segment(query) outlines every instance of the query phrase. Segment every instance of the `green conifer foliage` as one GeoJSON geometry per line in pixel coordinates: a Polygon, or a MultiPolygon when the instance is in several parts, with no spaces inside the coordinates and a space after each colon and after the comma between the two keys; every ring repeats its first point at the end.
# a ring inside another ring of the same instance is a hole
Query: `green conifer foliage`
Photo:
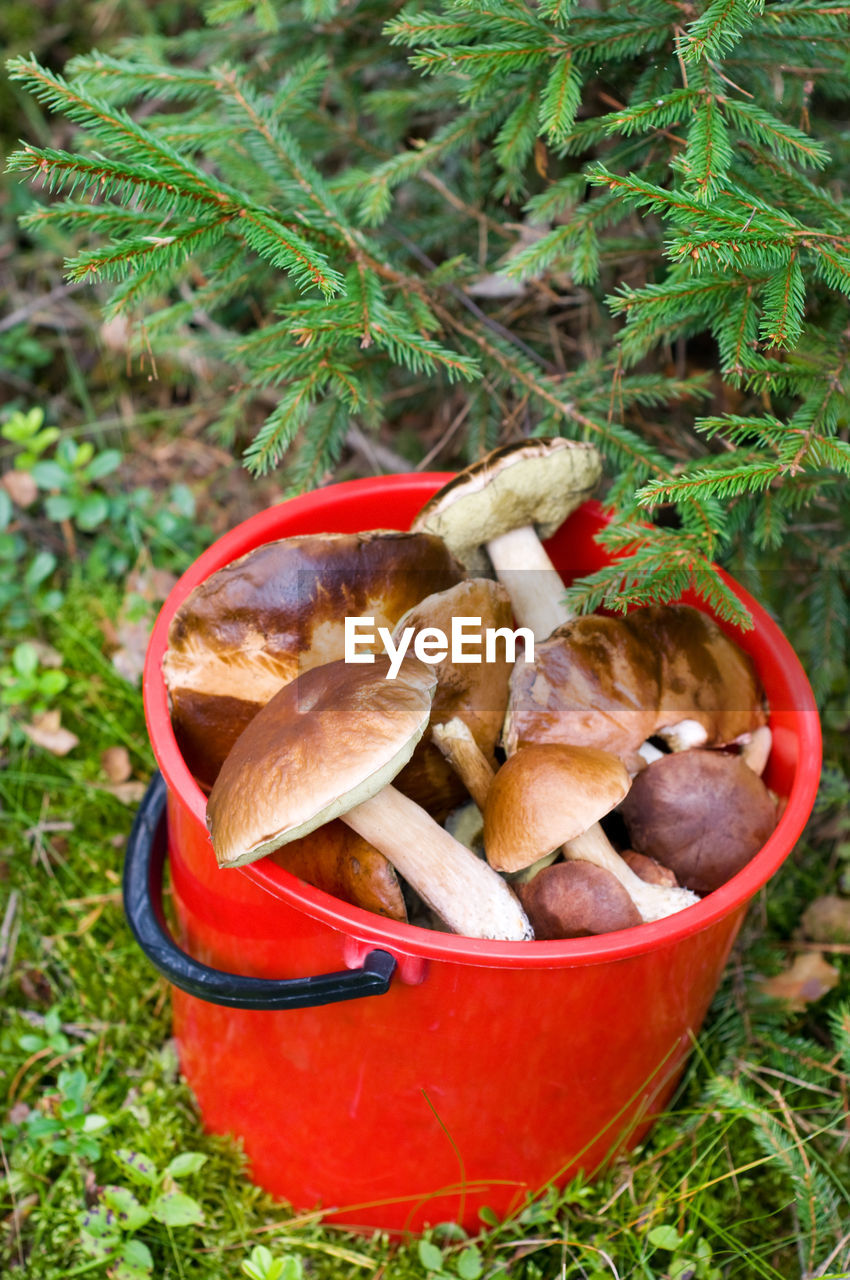
{"type": "Polygon", "coordinates": [[[217,0],[202,31],[76,59],[62,77],[25,58],[12,63],[11,75],[80,128],[71,151],[24,144],[9,163],[54,193],[29,218],[70,228],[78,248],[67,262],[70,278],[112,281],[109,309],[138,321],[151,350],[198,341],[232,372],[231,424],[264,403],[266,417],[246,451],[247,465],[260,474],[283,461],[290,488],[317,485],[340,458],[352,424],[370,430],[451,403],[444,457],[475,456],[500,441],[533,432],[593,440],[606,455],[615,516],[605,539],[626,557],[572,590],[578,607],[668,598],[695,584],[724,616],[741,622],[743,613],[710,562],[735,556],[735,566],[789,572],[795,561],[818,565],[794,603],[824,689],[846,663],[850,353],[850,203],[847,196],[850,8],[834,3],[673,0],[445,0],[441,3],[217,0]]]}

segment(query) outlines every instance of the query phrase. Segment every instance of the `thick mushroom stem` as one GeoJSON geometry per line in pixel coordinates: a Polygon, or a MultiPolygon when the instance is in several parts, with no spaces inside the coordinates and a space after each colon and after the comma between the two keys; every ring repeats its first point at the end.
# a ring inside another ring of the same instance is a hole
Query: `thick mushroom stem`
{"type": "Polygon", "coordinates": [[[763,774],[767,765],[772,747],[772,733],[770,728],[765,725],[754,730],[747,740],[743,743],[740,754],[741,758],[748,767],[759,776],[763,774]]]}
{"type": "Polygon", "coordinates": [[[341,816],[345,822],[382,852],[426,903],[456,933],[470,937],[521,941],[533,939],[533,930],[518,900],[508,886],[492,868],[453,838],[422,809],[390,785],[341,816]]]}
{"type": "Polygon", "coordinates": [[[659,920],[699,901],[699,896],[687,889],[650,884],[640,879],[628,866],[609,842],[600,825],[596,823],[582,834],[563,845],[564,857],[584,860],[612,872],[628,892],[639,912],[644,922],[659,920]]]}
{"type": "Polygon", "coordinates": [[[486,548],[497,577],[508,592],[516,617],[521,625],[531,628],[536,641],[543,641],[558,627],[572,620],[574,616],[563,604],[564,582],[544,548],[533,525],[526,525],[501,534],[487,541],[486,548]]]}
{"type": "Polygon", "coordinates": [[[443,724],[431,725],[431,739],[463,782],[478,808],[483,811],[489,789],[494,776],[494,769],[480,748],[467,724],[459,717],[455,716],[443,724]]]}

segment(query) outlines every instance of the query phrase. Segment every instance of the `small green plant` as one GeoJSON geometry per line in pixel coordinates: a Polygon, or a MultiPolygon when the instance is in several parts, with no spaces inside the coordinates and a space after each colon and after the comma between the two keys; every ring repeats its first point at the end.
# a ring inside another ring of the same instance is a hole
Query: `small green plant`
{"type": "MultiPolygon", "coordinates": [[[[95,1162],[101,1155],[100,1135],[110,1126],[108,1117],[88,1110],[89,1081],[85,1071],[79,1068],[64,1070],[59,1073],[56,1093],[43,1095],[38,1106],[32,1109],[24,1121],[25,1143],[31,1150],[40,1148],[52,1155],[95,1162]]],[[[58,1041],[57,1035],[48,1038],[47,1044],[58,1041]]],[[[30,1037],[27,1043],[34,1043],[37,1037],[30,1037]]],[[[67,1046],[67,1041],[63,1035],[61,1039],[67,1046]]]]}
{"type": "Polygon", "coordinates": [[[258,1245],[252,1251],[250,1257],[242,1262],[241,1269],[250,1280],[303,1280],[304,1271],[301,1259],[296,1256],[289,1256],[283,1259],[274,1257],[270,1250],[264,1246],[258,1245]]]}
{"type": "Polygon", "coordinates": [[[149,1157],[137,1151],[121,1149],[114,1153],[129,1177],[142,1191],[138,1194],[124,1186],[108,1185],[99,1188],[98,1205],[80,1215],[81,1247],[95,1259],[109,1265],[110,1280],[144,1280],[153,1274],[154,1261],[150,1247],[135,1235],[152,1221],[171,1229],[200,1224],[204,1220],[199,1203],[180,1189],[176,1179],[196,1173],[208,1158],[199,1152],[184,1152],[173,1158],[161,1172],[149,1157]]]}
{"type": "Polygon", "coordinates": [[[34,406],[26,412],[15,409],[0,430],[0,436],[19,448],[14,456],[15,469],[28,472],[36,465],[46,450],[60,439],[61,433],[57,427],[44,427],[44,412],[40,407],[34,406]]]}
{"type": "Polygon", "coordinates": [[[712,1250],[707,1240],[701,1237],[695,1239],[693,1232],[680,1233],[671,1225],[660,1225],[648,1231],[648,1242],[657,1250],[672,1255],[664,1273],[664,1280],[721,1280],[721,1269],[712,1265],[712,1250]]]}
{"type": "Polygon", "coordinates": [[[7,706],[26,706],[36,713],[46,710],[54,699],[67,687],[68,677],[62,670],[42,666],[37,648],[31,642],[21,641],[11,652],[8,663],[0,667],[0,704],[7,706]]]}
{"type": "Polygon", "coordinates": [[[44,506],[48,519],[55,522],[71,521],[77,528],[89,533],[104,523],[110,515],[110,502],[108,496],[97,487],[98,482],[115,471],[120,465],[122,458],[120,451],[111,448],[97,453],[91,441],[78,442],[69,436],[64,436],[57,442],[53,458],[35,461],[29,469],[32,478],[40,490],[47,491],[44,506]]]}

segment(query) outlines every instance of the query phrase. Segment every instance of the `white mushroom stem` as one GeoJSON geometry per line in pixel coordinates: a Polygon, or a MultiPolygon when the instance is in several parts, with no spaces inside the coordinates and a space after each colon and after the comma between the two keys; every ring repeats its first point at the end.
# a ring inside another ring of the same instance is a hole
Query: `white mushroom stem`
{"type": "Polygon", "coordinates": [[[533,526],[526,525],[489,539],[485,545],[497,577],[507,591],[520,625],[531,628],[536,641],[543,641],[558,627],[572,620],[574,616],[563,604],[564,582],[544,548],[533,526]]]}
{"type": "Polygon", "coordinates": [[[742,747],[740,754],[741,758],[748,767],[759,776],[763,774],[769,758],[772,747],[772,733],[769,727],[765,725],[754,730],[742,747]]]}
{"type": "Polygon", "coordinates": [[[430,732],[434,743],[463,782],[479,809],[483,812],[486,799],[494,774],[494,769],[480,748],[466,723],[459,717],[455,716],[445,723],[432,725],[430,732]]]}
{"type": "Polygon", "coordinates": [[[600,825],[596,823],[583,834],[564,844],[563,851],[567,858],[587,861],[612,872],[629,893],[644,922],[659,920],[699,901],[698,895],[684,888],[661,886],[648,883],[640,879],[628,866],[609,842],[600,825]]]}
{"type": "Polygon", "coordinates": [[[484,939],[533,940],[533,930],[516,896],[495,871],[452,837],[418,805],[391,786],[385,786],[380,792],[342,815],[342,820],[382,852],[428,906],[457,934],[484,939]]]}
{"type": "Polygon", "coordinates": [[[666,726],[656,731],[656,736],[660,737],[673,753],[702,747],[707,742],[708,734],[704,725],[695,720],[686,718],[672,725],[666,726]]]}

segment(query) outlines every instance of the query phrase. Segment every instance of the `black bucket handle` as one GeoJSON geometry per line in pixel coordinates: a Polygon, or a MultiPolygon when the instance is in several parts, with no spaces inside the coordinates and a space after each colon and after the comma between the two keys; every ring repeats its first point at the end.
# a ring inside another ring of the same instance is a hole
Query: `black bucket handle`
{"type": "Polygon", "coordinates": [[[168,981],[182,990],[211,1003],[240,1009],[269,1010],[297,1009],[386,993],[396,968],[396,959],[389,953],[376,948],[367,955],[361,967],[295,979],[266,979],[234,974],[204,965],[179,947],[167,927],[162,904],[162,880],[167,851],[165,812],[167,789],[161,773],[154,775],[134,819],[125,854],[123,881],[124,910],[133,935],[146,956],[168,981]]]}

